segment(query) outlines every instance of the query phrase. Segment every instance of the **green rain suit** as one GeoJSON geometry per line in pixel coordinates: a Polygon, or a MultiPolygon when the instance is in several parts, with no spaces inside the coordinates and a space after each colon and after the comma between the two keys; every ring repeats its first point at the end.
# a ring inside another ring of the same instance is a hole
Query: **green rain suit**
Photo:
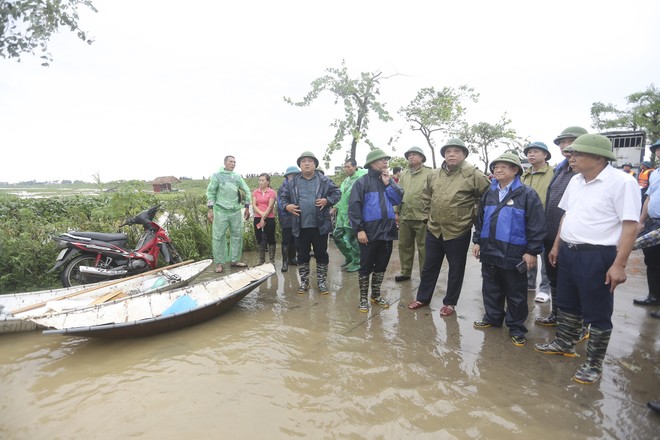
{"type": "Polygon", "coordinates": [[[357,270],[359,268],[360,254],[356,233],[351,226],[348,216],[348,207],[351,189],[356,180],[363,175],[367,174],[367,170],[359,168],[352,176],[346,178],[342,183],[340,187],[341,193],[341,199],[335,206],[336,210],[335,228],[333,232],[333,239],[337,247],[345,258],[345,266],[354,266],[348,268],[357,270]]]}
{"type": "Polygon", "coordinates": [[[229,256],[229,262],[239,262],[242,253],[243,237],[243,216],[242,209],[250,207],[251,199],[251,192],[241,175],[232,171],[227,171],[223,167],[211,177],[207,190],[207,207],[213,209],[212,241],[212,248],[214,263],[224,264],[228,259],[228,250],[226,233],[228,228],[230,233],[229,256]]]}

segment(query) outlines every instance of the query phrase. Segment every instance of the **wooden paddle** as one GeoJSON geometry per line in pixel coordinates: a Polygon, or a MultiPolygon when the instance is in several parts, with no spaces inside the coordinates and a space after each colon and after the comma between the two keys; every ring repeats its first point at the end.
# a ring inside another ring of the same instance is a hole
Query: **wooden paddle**
{"type": "MultiPolygon", "coordinates": [[[[48,301],[55,301],[69,298],[110,286],[129,280],[133,279],[161,271],[165,269],[170,269],[192,263],[195,260],[188,260],[183,262],[160,268],[155,269],[128,277],[108,282],[95,287],[86,289],[54,298],[48,301]]],[[[35,304],[11,311],[10,314],[14,315],[45,306],[47,301],[35,304]]]]}
{"type": "Polygon", "coordinates": [[[90,305],[97,305],[111,300],[123,298],[129,296],[124,293],[124,291],[118,291],[116,292],[109,292],[109,293],[97,298],[97,299],[93,301],[90,305]]]}

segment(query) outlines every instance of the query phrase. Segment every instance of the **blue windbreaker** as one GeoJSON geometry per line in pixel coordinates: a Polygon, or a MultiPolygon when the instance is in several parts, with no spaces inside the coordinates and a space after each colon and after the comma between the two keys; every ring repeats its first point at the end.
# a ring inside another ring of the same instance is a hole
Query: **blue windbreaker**
{"type": "Polygon", "coordinates": [[[481,262],[508,269],[513,269],[522,259],[523,254],[538,255],[542,250],[542,244],[546,234],[546,221],[543,206],[539,197],[535,190],[528,186],[521,183],[519,176],[516,176],[507,195],[499,202],[498,180],[493,181],[489,189],[482,196],[474,231],[472,241],[480,246],[481,262]]]}
{"type": "Polygon", "coordinates": [[[403,192],[400,186],[391,179],[389,185],[385,186],[380,177],[381,173],[370,168],[367,174],[356,180],[351,190],[349,202],[348,215],[351,226],[356,232],[365,231],[369,240],[393,240],[398,238],[398,231],[393,207],[401,203],[403,192]]]}

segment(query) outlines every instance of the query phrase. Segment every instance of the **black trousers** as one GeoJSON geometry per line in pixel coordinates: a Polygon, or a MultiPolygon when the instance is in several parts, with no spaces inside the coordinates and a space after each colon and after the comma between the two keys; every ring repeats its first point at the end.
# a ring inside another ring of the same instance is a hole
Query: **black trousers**
{"type": "Polygon", "coordinates": [[[371,241],[367,244],[359,244],[360,256],[360,264],[359,275],[367,276],[373,273],[378,273],[385,272],[390,260],[392,249],[392,240],[374,240],[376,241],[371,241]]]}
{"type": "Polygon", "coordinates": [[[293,243],[294,243],[294,238],[292,232],[292,228],[290,227],[288,228],[281,228],[281,231],[282,245],[287,245],[293,243]]]}
{"type": "Polygon", "coordinates": [[[460,295],[464,278],[468,250],[470,242],[470,232],[460,237],[450,240],[444,240],[443,237],[437,238],[427,230],[425,244],[425,260],[420,282],[416,298],[420,302],[426,304],[430,303],[434,292],[441,269],[443,261],[446,255],[449,266],[446,294],[443,300],[443,304],[448,305],[456,305],[460,295]]]}
{"type": "MultiPolygon", "coordinates": [[[[644,259],[647,269],[648,296],[660,299],[660,245],[656,245],[648,248],[643,249],[644,259]]],[[[646,222],[643,234],[650,232],[660,227],[660,219],[650,219],[646,222]]]]}
{"type": "Polygon", "coordinates": [[[528,314],[527,291],[527,272],[521,273],[514,269],[510,270],[487,264],[482,264],[482,271],[483,285],[482,290],[485,312],[484,320],[496,326],[501,326],[504,321],[509,329],[510,336],[523,336],[528,332],[525,324],[528,314]]]}
{"type": "Polygon", "coordinates": [[[608,330],[613,328],[612,321],[614,295],[610,291],[610,286],[604,283],[607,272],[616,258],[616,246],[579,250],[569,248],[566,244],[562,243],[558,254],[559,270],[557,300],[559,310],[575,315],[582,315],[585,323],[591,324],[595,329],[608,330]]]}
{"type": "Polygon", "coordinates": [[[548,256],[554,244],[554,237],[553,240],[545,240],[544,243],[543,256],[543,260],[544,266],[546,270],[546,274],[550,284],[552,290],[556,290],[557,287],[558,269],[550,264],[548,256]]]}
{"type": "Polygon", "coordinates": [[[328,234],[320,234],[319,229],[317,228],[301,228],[298,237],[295,237],[295,244],[298,254],[298,264],[306,264],[310,262],[310,252],[313,248],[315,258],[318,264],[329,264],[329,256],[327,251],[328,239],[328,234]]]}
{"type": "Polygon", "coordinates": [[[261,219],[260,217],[254,217],[255,234],[257,245],[259,245],[264,240],[263,233],[265,236],[266,242],[270,245],[276,244],[275,237],[275,218],[265,218],[265,225],[263,229],[257,228],[257,224],[260,223],[261,219]]]}

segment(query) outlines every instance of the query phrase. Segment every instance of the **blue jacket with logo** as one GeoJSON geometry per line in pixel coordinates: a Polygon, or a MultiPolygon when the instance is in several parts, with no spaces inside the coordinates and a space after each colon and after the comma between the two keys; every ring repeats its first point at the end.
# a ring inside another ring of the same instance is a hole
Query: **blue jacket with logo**
{"type": "Polygon", "coordinates": [[[516,176],[507,194],[500,203],[499,198],[499,182],[495,180],[481,198],[481,202],[472,239],[473,243],[480,245],[480,259],[482,263],[489,264],[506,269],[513,269],[522,260],[523,254],[538,255],[542,250],[542,244],[546,234],[546,221],[543,206],[539,197],[535,190],[521,183],[519,176],[516,176]]]}
{"type": "Polygon", "coordinates": [[[381,179],[381,173],[370,168],[367,174],[356,180],[351,190],[349,202],[348,215],[351,226],[356,232],[365,231],[369,241],[380,240],[393,240],[398,238],[398,231],[395,219],[394,206],[399,205],[402,199],[403,191],[400,186],[391,179],[389,185],[385,186],[381,179]]]}

